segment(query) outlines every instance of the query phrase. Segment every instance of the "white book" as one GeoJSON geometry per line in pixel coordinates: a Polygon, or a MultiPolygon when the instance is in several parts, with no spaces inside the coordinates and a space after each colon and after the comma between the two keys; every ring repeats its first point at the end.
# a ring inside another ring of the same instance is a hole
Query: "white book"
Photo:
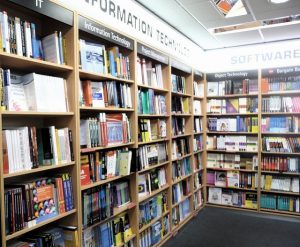
{"type": "Polygon", "coordinates": [[[219,94],[219,83],[217,82],[207,82],[207,96],[218,96],[219,94]]]}
{"type": "Polygon", "coordinates": [[[136,63],[137,73],[137,83],[139,84],[143,84],[142,69],[141,60],[138,56],[137,59],[136,63]]]}
{"type": "Polygon", "coordinates": [[[51,139],[50,137],[51,143],[51,145],[53,149],[52,152],[53,150],[53,164],[57,164],[59,163],[58,160],[58,154],[57,143],[56,139],[55,126],[52,126],[48,127],[50,131],[51,139]]]}
{"type": "Polygon", "coordinates": [[[211,188],[210,186],[209,191],[208,202],[210,203],[221,204],[222,200],[222,189],[220,188],[211,188]]]}
{"type": "Polygon", "coordinates": [[[24,23],[25,42],[26,48],[26,55],[27,57],[31,57],[33,56],[32,47],[32,43],[31,30],[30,23],[26,21],[24,23]]]}
{"type": "Polygon", "coordinates": [[[17,55],[23,56],[22,45],[21,30],[21,26],[20,19],[21,18],[15,17],[15,29],[16,41],[16,45],[17,55]]]}
{"type": "Polygon", "coordinates": [[[157,79],[157,86],[160,88],[164,88],[163,81],[162,68],[161,64],[156,64],[155,67],[157,79]]]}
{"type": "Polygon", "coordinates": [[[143,59],[141,60],[142,68],[142,72],[143,84],[145,85],[149,85],[147,74],[146,62],[145,59],[143,59]]]}
{"type": "Polygon", "coordinates": [[[103,86],[103,82],[97,82],[91,81],[92,100],[92,106],[95,107],[105,107],[104,96],[103,86]]]}
{"type": "Polygon", "coordinates": [[[3,39],[5,46],[2,47],[5,47],[5,51],[8,53],[10,53],[10,42],[9,31],[8,20],[8,16],[6,11],[1,12],[3,13],[3,21],[2,28],[3,32],[2,30],[3,39]]]}
{"type": "Polygon", "coordinates": [[[43,38],[42,39],[42,44],[44,53],[44,57],[46,61],[52,62],[54,63],[61,64],[59,52],[59,48],[58,33],[56,32],[53,33],[43,38]]]}

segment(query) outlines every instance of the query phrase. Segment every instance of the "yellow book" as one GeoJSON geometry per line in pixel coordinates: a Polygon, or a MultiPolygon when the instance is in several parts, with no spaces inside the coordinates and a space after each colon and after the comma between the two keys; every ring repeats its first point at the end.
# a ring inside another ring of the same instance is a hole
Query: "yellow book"
{"type": "Polygon", "coordinates": [[[61,149],[59,140],[58,129],[55,129],[56,142],[57,152],[58,159],[58,163],[61,163],[62,159],[60,158],[62,158],[61,153],[61,149]]]}
{"type": "Polygon", "coordinates": [[[252,133],[258,133],[258,117],[253,117],[252,120],[252,133]]]}
{"type": "Polygon", "coordinates": [[[184,113],[190,113],[189,102],[189,98],[185,97],[184,99],[183,97],[183,109],[184,113]]]}
{"type": "Polygon", "coordinates": [[[73,227],[72,226],[68,227],[63,227],[64,239],[65,247],[78,247],[80,246],[78,240],[78,234],[77,227],[73,227]]]}

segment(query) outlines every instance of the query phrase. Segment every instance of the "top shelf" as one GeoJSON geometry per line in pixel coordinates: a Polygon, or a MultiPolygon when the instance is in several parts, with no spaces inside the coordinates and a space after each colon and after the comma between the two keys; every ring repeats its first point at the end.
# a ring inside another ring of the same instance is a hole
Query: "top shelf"
{"type": "Polygon", "coordinates": [[[134,80],[130,80],[117,77],[112,76],[109,74],[103,74],[95,73],[87,71],[81,69],[79,70],[80,78],[81,78],[93,80],[112,80],[116,81],[125,82],[131,84],[135,83],[134,82],[134,80]]]}
{"type": "Polygon", "coordinates": [[[23,71],[32,72],[32,71],[44,73],[55,72],[68,72],[73,70],[72,66],[57,64],[50,62],[21,56],[0,51],[0,66],[3,67],[11,69],[19,70],[23,71]]]}

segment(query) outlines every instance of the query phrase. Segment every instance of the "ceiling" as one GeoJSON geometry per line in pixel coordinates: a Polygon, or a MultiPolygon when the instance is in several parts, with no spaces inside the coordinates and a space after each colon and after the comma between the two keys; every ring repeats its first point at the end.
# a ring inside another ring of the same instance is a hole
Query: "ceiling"
{"type": "Polygon", "coordinates": [[[293,22],[288,25],[279,24],[260,27],[254,29],[235,32],[230,32],[218,34],[213,34],[207,30],[232,25],[237,25],[250,22],[272,19],[296,15],[300,15],[300,0],[290,0],[289,2],[281,4],[273,4],[266,0],[242,0],[247,10],[247,15],[235,17],[227,18],[218,10],[212,0],[136,0],[142,5],[158,16],[200,46],[203,50],[219,49],[217,48],[231,47],[277,41],[295,39],[300,38],[300,21],[293,22]]]}

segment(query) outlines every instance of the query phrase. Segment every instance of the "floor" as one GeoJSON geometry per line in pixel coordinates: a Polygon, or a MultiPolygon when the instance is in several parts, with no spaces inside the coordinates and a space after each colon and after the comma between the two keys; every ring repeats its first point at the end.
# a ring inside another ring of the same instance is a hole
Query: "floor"
{"type": "Polygon", "coordinates": [[[212,207],[207,206],[193,219],[182,228],[175,237],[171,238],[163,247],[300,247],[300,218],[277,216],[234,210],[212,207]]]}

